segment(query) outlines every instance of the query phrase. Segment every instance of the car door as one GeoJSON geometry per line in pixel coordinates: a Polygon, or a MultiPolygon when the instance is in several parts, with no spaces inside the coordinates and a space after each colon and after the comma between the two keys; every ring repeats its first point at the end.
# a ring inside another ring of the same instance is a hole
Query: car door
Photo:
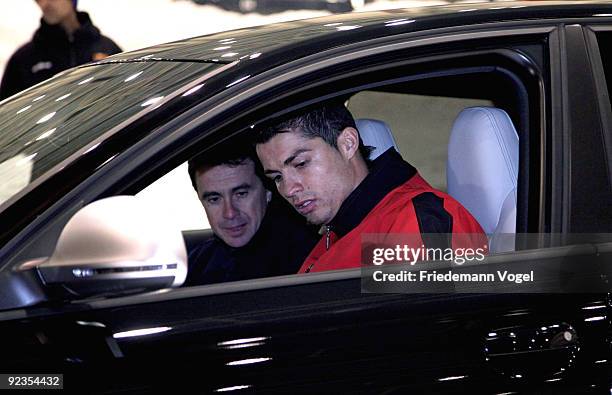
{"type": "MultiPolygon", "coordinates": [[[[146,393],[165,389],[183,392],[260,392],[281,393],[346,392],[371,393],[440,392],[565,392],[608,391],[610,382],[609,367],[610,301],[606,293],[540,294],[526,293],[519,283],[500,293],[362,293],[362,282],[368,271],[354,270],[292,276],[160,291],[144,294],[55,303],[2,312],[3,373],[64,373],[64,388],[81,393],[146,393]]],[[[525,27],[499,25],[467,32],[442,34],[432,46],[430,37],[407,37],[319,54],[320,58],[268,73],[296,92],[329,92],[315,84],[321,73],[350,63],[355,70],[372,66],[365,60],[384,55],[403,57],[407,49],[416,51],[415,64],[436,61],[459,49],[494,51],[532,44],[545,51],[539,70],[549,90],[536,102],[535,140],[546,141],[528,170],[538,169],[528,183],[537,185],[535,207],[530,197],[525,228],[561,233],[588,228],[589,220],[600,208],[572,198],[583,186],[568,174],[580,175],[582,162],[601,161],[602,153],[573,148],[575,130],[586,127],[596,136],[599,114],[592,105],[593,85],[580,82],[576,75],[591,75],[590,64],[582,59],[583,43],[571,41],[574,27],[535,23],[525,27]],[[575,98],[581,98],[580,109],[569,109],[575,98]],[[566,164],[571,153],[571,166],[566,164]]],[[[200,108],[174,123],[134,149],[124,152],[99,171],[95,185],[83,184],[81,198],[86,201],[107,192],[146,167],[154,171],[153,158],[185,157],[190,151],[184,146],[202,144],[206,138],[196,135],[195,128],[219,122],[240,124],[265,115],[274,105],[248,116],[234,110],[278,92],[279,81],[260,81],[258,86],[235,87],[249,93],[219,106],[203,117],[200,108]]],[[[562,261],[568,253],[564,247],[544,247],[493,257],[489,264],[500,269],[537,263],[543,256],[562,261]]],[[[576,254],[584,261],[596,255],[590,243],[576,254]]],[[[298,105],[306,99],[296,93],[291,103],[298,105]]],[[[211,133],[207,142],[222,137],[211,133]]]]}

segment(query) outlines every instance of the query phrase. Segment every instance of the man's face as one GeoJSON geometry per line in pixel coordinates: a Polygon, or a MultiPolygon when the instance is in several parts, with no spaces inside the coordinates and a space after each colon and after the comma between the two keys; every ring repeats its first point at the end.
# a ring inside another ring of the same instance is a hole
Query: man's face
{"type": "Polygon", "coordinates": [[[75,12],[71,0],[35,0],[41,10],[43,15],[43,19],[47,24],[51,25],[55,25],[60,23],[65,20],[75,12]]]}
{"type": "Polygon", "coordinates": [[[266,175],[274,181],[280,194],[301,214],[311,223],[319,225],[326,224],[333,219],[343,202],[354,189],[354,184],[347,159],[336,149],[328,144],[321,138],[307,138],[298,132],[284,132],[276,135],[266,143],[257,145],[256,150],[265,170],[266,175]]]}
{"type": "Polygon", "coordinates": [[[241,247],[247,244],[256,233],[264,216],[271,193],[265,189],[262,182],[255,173],[255,165],[251,159],[247,159],[239,166],[220,165],[195,171],[198,194],[206,212],[210,224],[215,234],[227,244],[233,247],[241,247]]]}

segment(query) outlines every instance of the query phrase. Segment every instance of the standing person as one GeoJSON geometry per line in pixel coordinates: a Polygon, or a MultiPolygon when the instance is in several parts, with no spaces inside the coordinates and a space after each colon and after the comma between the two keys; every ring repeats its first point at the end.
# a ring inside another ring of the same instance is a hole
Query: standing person
{"type": "Polygon", "coordinates": [[[269,127],[260,129],[256,136],[256,149],[267,176],[274,181],[279,193],[303,216],[312,224],[321,225],[325,235],[309,255],[300,269],[300,273],[360,267],[362,234],[412,234],[421,236],[410,247],[439,247],[439,243],[429,246],[430,235],[448,235],[433,240],[444,240],[449,248],[468,247],[480,248],[486,242],[486,237],[480,225],[462,205],[446,193],[434,189],[420,176],[415,168],[402,159],[401,155],[391,148],[368,164],[368,148],[364,146],[352,116],[341,102],[322,105],[282,120],[269,127]]]}
{"type": "Polygon", "coordinates": [[[42,12],[41,24],[30,41],[17,50],[9,59],[0,84],[0,99],[3,99],[51,77],[59,72],[78,65],[101,59],[122,51],[112,40],[102,35],[99,30],[93,24],[88,14],[84,12],[76,12],[77,0],[35,0],[42,12]]]}
{"type": "Polygon", "coordinates": [[[282,275],[295,274],[310,251],[317,241],[317,233],[278,196],[274,197],[263,181],[264,176],[249,143],[246,149],[240,146],[205,153],[189,161],[189,173],[193,185],[204,208],[214,236],[189,250],[189,269],[185,285],[199,285],[282,275]]]}

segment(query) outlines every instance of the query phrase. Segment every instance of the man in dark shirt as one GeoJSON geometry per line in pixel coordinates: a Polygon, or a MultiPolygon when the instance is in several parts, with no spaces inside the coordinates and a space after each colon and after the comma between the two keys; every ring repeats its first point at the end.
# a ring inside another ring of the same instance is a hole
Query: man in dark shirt
{"type": "Polygon", "coordinates": [[[53,76],[59,72],[78,65],[102,59],[109,55],[121,52],[120,48],[110,39],[100,34],[99,30],[92,23],[88,13],[76,11],[77,0],[35,0],[42,12],[41,25],[35,33],[31,41],[19,48],[9,59],[0,84],[0,99],[3,99],[45,80],[53,76]]]}
{"type": "Polygon", "coordinates": [[[194,187],[204,207],[214,235],[209,239],[189,251],[189,270],[185,285],[199,285],[297,273],[303,261],[317,241],[316,230],[308,227],[303,219],[298,216],[282,199],[273,197],[273,193],[264,185],[259,165],[255,159],[255,154],[249,146],[241,150],[230,152],[220,149],[213,153],[206,153],[189,161],[189,173],[194,187]]]}

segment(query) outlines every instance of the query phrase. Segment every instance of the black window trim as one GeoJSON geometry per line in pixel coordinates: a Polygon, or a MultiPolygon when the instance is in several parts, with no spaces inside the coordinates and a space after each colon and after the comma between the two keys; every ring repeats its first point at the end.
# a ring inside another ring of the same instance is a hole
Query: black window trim
{"type": "Polygon", "coordinates": [[[607,160],[608,178],[612,184],[612,104],[610,96],[612,92],[609,92],[607,88],[606,77],[596,34],[599,32],[607,32],[612,33],[612,23],[607,26],[597,25],[592,25],[584,26],[584,30],[587,41],[587,48],[590,56],[593,73],[595,80],[595,88],[597,91],[599,110],[601,115],[604,141],[607,160]]]}
{"type": "Polygon", "coordinates": [[[605,135],[601,114],[596,77],[593,72],[592,57],[583,26],[579,24],[566,24],[561,31],[562,51],[561,63],[562,69],[561,77],[563,129],[553,129],[553,136],[562,134],[562,161],[554,163],[563,168],[563,202],[558,211],[562,213],[561,233],[602,232],[609,231],[609,223],[610,213],[605,211],[605,203],[610,197],[610,192],[601,181],[609,174],[608,166],[600,164],[606,162],[605,135]]]}

